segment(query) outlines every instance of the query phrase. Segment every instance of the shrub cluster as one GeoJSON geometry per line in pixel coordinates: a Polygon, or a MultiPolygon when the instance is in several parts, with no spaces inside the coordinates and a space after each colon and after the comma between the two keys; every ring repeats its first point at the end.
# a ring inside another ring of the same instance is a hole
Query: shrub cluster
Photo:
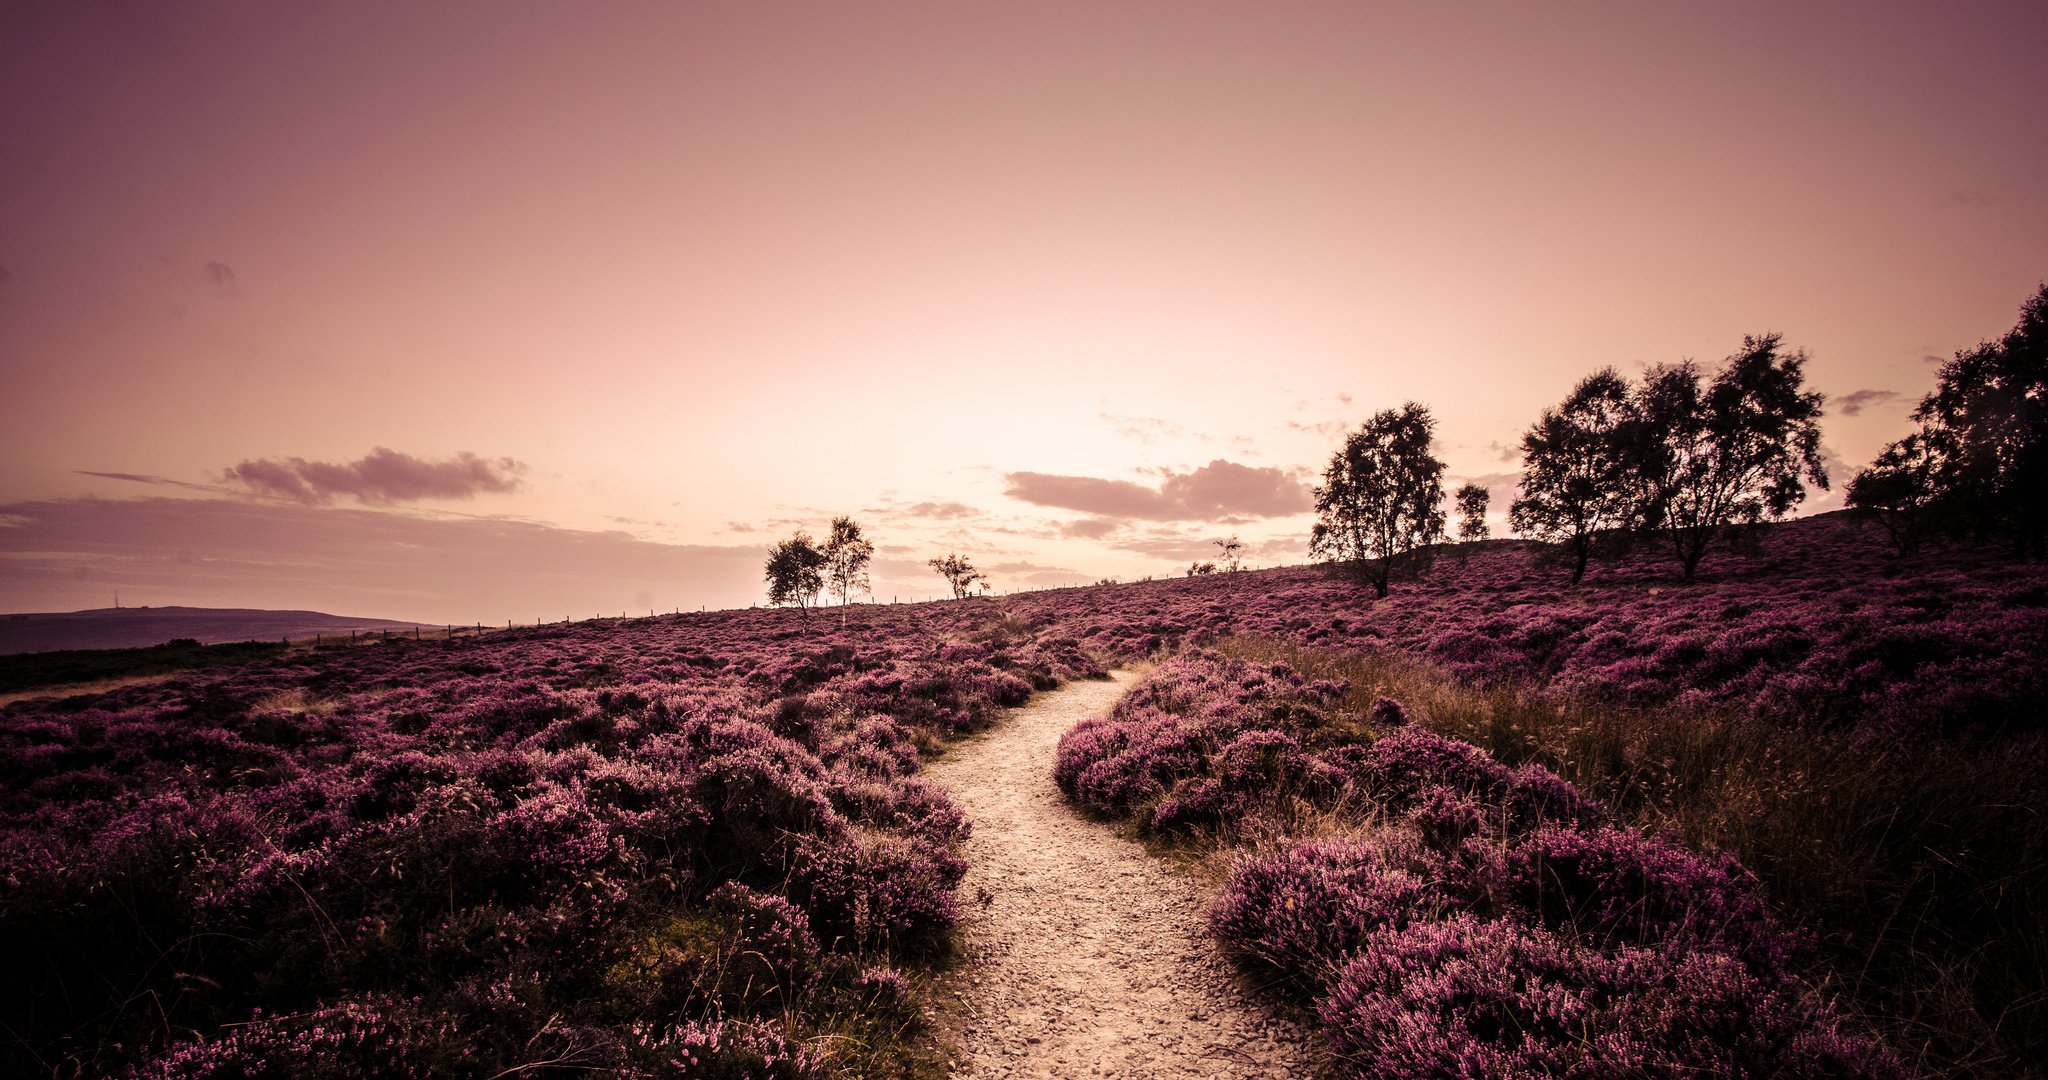
{"type": "Polygon", "coordinates": [[[83,698],[17,703],[0,715],[0,993],[9,1038],[0,1065],[9,1074],[180,1076],[492,1075],[537,1064],[661,1075],[812,1076],[861,1045],[881,1051],[919,1022],[900,973],[946,950],[967,822],[941,791],[914,776],[922,750],[1063,679],[1101,673],[1075,643],[1002,621],[978,603],[951,610],[868,608],[850,628],[791,635],[797,617],[751,611],[511,632],[479,638],[322,649],[248,667],[83,698]]]}
{"type": "Polygon", "coordinates": [[[1396,650],[1431,661],[1469,683],[1539,687],[1551,699],[1629,704],[1697,703],[1777,721],[1823,721],[1891,741],[1965,732],[2040,732],[2048,706],[2048,565],[2010,563],[1995,552],[1961,547],[1928,550],[1910,559],[1895,559],[1877,532],[1838,512],[1772,526],[1767,541],[1715,559],[1693,582],[1681,582],[1666,562],[1647,552],[1595,568],[1573,589],[1536,546],[1510,541],[1491,543],[1462,560],[1440,560],[1425,578],[1383,601],[1318,569],[1300,568],[1029,594],[1013,599],[1013,612],[1106,656],[1135,658],[1228,636],[1250,636],[1344,651],[1396,650]]]}
{"type": "Polygon", "coordinates": [[[1540,765],[1505,766],[1472,745],[1408,725],[1399,705],[1381,698],[1364,717],[1333,709],[1348,687],[1291,670],[1192,650],[1158,667],[1111,715],[1078,724],[1061,742],[1055,778],[1071,799],[1094,812],[1132,818],[1141,830],[1159,835],[1197,823],[1239,837],[1337,825],[1342,837],[1288,841],[1240,856],[1211,907],[1211,929],[1235,956],[1314,1005],[1335,1056],[1360,1076],[1900,1076],[1905,1070],[1883,1046],[1846,1034],[1838,1018],[1793,973],[1804,942],[1774,919],[1748,872],[1734,858],[1706,856],[1617,824],[1604,807],[1540,765]]]}

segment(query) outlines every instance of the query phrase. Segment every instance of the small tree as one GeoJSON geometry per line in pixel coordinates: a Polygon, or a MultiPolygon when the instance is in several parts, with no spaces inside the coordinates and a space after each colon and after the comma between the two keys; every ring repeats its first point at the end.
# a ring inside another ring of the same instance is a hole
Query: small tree
{"type": "Polygon", "coordinates": [[[2048,558],[2048,284],[2022,305],[2020,322],[2001,339],[1957,354],[1940,369],[1935,390],[1920,403],[1913,416],[1922,426],[1921,437],[1938,461],[1933,480],[1937,496],[1952,528],[1985,536],[2004,534],[2016,558],[2048,558]]]}
{"type": "Polygon", "coordinates": [[[834,517],[830,536],[822,550],[825,560],[825,581],[842,606],[842,626],[846,619],[845,607],[850,602],[851,593],[871,591],[867,568],[873,555],[873,544],[864,538],[861,528],[849,516],[834,517]]]}
{"type": "Polygon", "coordinates": [[[825,552],[815,545],[808,533],[799,531],[789,539],[781,542],[771,549],[766,564],[765,575],[768,586],[768,602],[773,606],[795,605],[808,617],[808,612],[824,587],[823,570],[827,562],[825,552]]]}
{"type": "Polygon", "coordinates": [[[1191,563],[1186,572],[1187,577],[1211,575],[1217,572],[1217,563],[1196,561],[1191,563]]]}
{"type": "Polygon", "coordinates": [[[1377,597],[1386,597],[1392,575],[1420,563],[1422,550],[1442,537],[1445,520],[1441,477],[1445,465],[1432,454],[1433,419],[1424,405],[1409,401],[1399,410],[1381,410],[1351,435],[1334,455],[1315,494],[1318,520],[1311,534],[1310,554],[1373,585],[1377,597]]]}
{"type": "Polygon", "coordinates": [[[1245,544],[1234,534],[1225,540],[1212,541],[1220,550],[1220,568],[1227,573],[1235,573],[1241,571],[1241,560],[1245,544]]]}
{"type": "Polygon", "coordinates": [[[1490,536],[1486,518],[1490,502],[1490,491],[1485,487],[1476,483],[1468,483],[1461,486],[1454,495],[1459,515],[1458,539],[1466,543],[1484,541],[1490,536]]]}
{"type": "Polygon", "coordinates": [[[943,559],[935,558],[928,560],[928,564],[946,580],[954,599],[962,599],[968,596],[975,582],[987,580],[974,567],[969,559],[950,553],[943,559]]]}
{"type": "Polygon", "coordinates": [[[1631,482],[1633,427],[1628,383],[1610,368],[1582,379],[1558,407],[1545,409],[1522,439],[1524,469],[1519,496],[1510,506],[1510,524],[1519,534],[1560,546],[1572,560],[1572,583],[1580,582],[1597,542],[1621,533],[1636,521],[1638,504],[1631,482]]]}
{"type": "Polygon", "coordinates": [[[1884,529],[1899,556],[1915,553],[1934,523],[1938,502],[1935,478],[1942,464],[1927,439],[1920,434],[1912,434],[1887,446],[1869,467],[1858,473],[1847,486],[1846,506],[1876,519],[1884,529]]]}
{"type": "Polygon", "coordinates": [[[1753,525],[1782,516],[1805,497],[1802,477],[1824,490],[1829,486],[1819,451],[1822,394],[1803,389],[1804,351],[1780,355],[1781,335],[1749,336],[1705,387],[1692,362],[1651,368],[1631,399],[1630,465],[1642,482],[1648,500],[1640,506],[1646,524],[1663,532],[1689,581],[1710,544],[1736,525],[1753,525]]]}

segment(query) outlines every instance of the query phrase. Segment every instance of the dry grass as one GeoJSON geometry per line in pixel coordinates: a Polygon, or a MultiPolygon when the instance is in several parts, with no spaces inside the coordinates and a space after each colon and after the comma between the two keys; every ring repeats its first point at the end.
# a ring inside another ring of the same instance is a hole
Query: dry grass
{"type": "Polygon", "coordinates": [[[1810,975],[1924,1069],[1949,1076],[2042,1076],[2048,1041],[2048,757],[2038,741],[1961,742],[1925,739],[1910,746],[1678,707],[1650,710],[1554,701],[1528,688],[1467,686],[1421,661],[1397,655],[1322,650],[1239,637],[1219,643],[1220,653],[1249,660],[1285,662],[1311,677],[1346,679],[1352,686],[1345,708],[1364,712],[1380,694],[1400,700],[1418,723],[1477,744],[1507,763],[1538,762],[1607,801],[1632,823],[1675,834],[1696,848],[1736,851],[1791,921],[1816,931],[1820,944],[1810,975]]]}

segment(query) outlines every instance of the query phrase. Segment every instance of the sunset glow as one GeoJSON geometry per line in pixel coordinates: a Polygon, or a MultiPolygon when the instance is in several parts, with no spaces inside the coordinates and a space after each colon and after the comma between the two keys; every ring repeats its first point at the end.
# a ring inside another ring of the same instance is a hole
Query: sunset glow
{"type": "MultiPolygon", "coordinates": [[[[0,611],[46,611],[131,604],[301,608],[432,622],[489,623],[756,603],[768,544],[850,513],[876,542],[875,598],[930,598],[944,589],[927,558],[970,554],[1001,591],[1180,572],[1235,532],[1258,567],[1306,561],[1310,490],[1346,427],[1412,398],[1437,416],[1447,484],[1487,484],[1502,531],[1523,429],[1588,371],[1729,355],[1747,334],[1780,330],[1828,399],[1823,442],[1838,480],[1902,434],[1940,359],[2005,331],[2048,271],[2048,76],[2037,59],[2048,16],[2040,5],[1652,5],[1427,9],[1346,4],[748,5],[464,3],[357,5],[28,3],[0,19],[0,611]]],[[[1839,483],[1800,512],[1839,507],[1839,483]]]]}

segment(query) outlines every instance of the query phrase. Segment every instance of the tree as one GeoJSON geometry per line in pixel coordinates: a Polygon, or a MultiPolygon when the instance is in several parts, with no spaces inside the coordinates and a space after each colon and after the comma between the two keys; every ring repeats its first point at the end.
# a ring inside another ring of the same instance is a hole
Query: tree
{"type": "Polygon", "coordinates": [[[1545,409],[1521,440],[1524,467],[1519,496],[1510,507],[1510,526],[1521,535],[1558,546],[1572,559],[1572,584],[1579,583],[1598,542],[1623,534],[1638,518],[1639,504],[1631,484],[1632,442],[1630,391],[1627,382],[1609,367],[1581,380],[1559,406],[1545,409]]]}
{"type": "Polygon", "coordinates": [[[1215,562],[1192,562],[1185,574],[1189,577],[1210,575],[1215,573],[1218,568],[1215,562]]]}
{"type": "Polygon", "coordinates": [[[830,590],[838,597],[842,610],[842,626],[847,618],[844,608],[849,602],[851,593],[870,591],[870,583],[867,568],[873,556],[873,544],[864,538],[860,526],[849,517],[840,516],[833,519],[830,535],[822,550],[825,560],[825,579],[830,590]]]}
{"type": "Polygon", "coordinates": [[[2016,558],[2048,558],[2048,284],[2022,305],[2020,322],[2003,338],[1957,354],[1939,370],[1936,389],[1922,401],[1913,415],[1936,463],[1932,476],[1935,493],[1953,527],[1982,536],[2005,534],[2016,558]]]}
{"type": "Polygon", "coordinates": [[[1211,542],[1220,548],[1220,568],[1227,573],[1240,572],[1242,555],[1246,545],[1234,534],[1226,540],[1216,540],[1211,542]]]}
{"type": "Polygon", "coordinates": [[[974,567],[969,559],[950,553],[943,559],[935,558],[928,560],[928,564],[946,580],[954,599],[962,599],[968,595],[974,583],[985,579],[974,567]]]}
{"type": "Polygon", "coordinates": [[[766,564],[765,575],[768,586],[768,601],[772,606],[795,605],[808,617],[808,612],[824,586],[822,571],[826,563],[826,553],[815,544],[807,532],[799,531],[789,539],[781,542],[771,549],[766,564]]]}
{"type": "Polygon", "coordinates": [[[1688,580],[1711,543],[1737,525],[1753,525],[1782,516],[1805,497],[1802,477],[1824,490],[1829,486],[1819,452],[1822,394],[1803,389],[1804,351],[1781,354],[1781,335],[1745,336],[1742,345],[1703,388],[1699,369],[1691,361],[1652,368],[1632,395],[1628,429],[1624,441],[1642,500],[1638,506],[1644,526],[1665,535],[1688,580]]]}
{"type": "Polygon", "coordinates": [[[1846,506],[1878,519],[1899,555],[1909,555],[1917,551],[1935,521],[1939,504],[1936,478],[1942,463],[1930,440],[1918,432],[1888,445],[1869,467],[1858,473],[1847,486],[1846,506]]]}
{"type": "Polygon", "coordinates": [[[1346,438],[1326,469],[1323,485],[1315,490],[1317,521],[1311,535],[1310,554],[1371,583],[1377,597],[1386,597],[1392,575],[1420,564],[1422,550],[1442,537],[1445,518],[1441,477],[1445,465],[1431,453],[1434,422],[1426,406],[1410,401],[1399,410],[1382,410],[1346,438]]]}
{"type": "Polygon", "coordinates": [[[1478,483],[1466,483],[1458,489],[1454,497],[1459,513],[1458,537],[1461,542],[1477,542],[1486,540],[1490,534],[1486,520],[1490,499],[1490,491],[1478,483]]]}

